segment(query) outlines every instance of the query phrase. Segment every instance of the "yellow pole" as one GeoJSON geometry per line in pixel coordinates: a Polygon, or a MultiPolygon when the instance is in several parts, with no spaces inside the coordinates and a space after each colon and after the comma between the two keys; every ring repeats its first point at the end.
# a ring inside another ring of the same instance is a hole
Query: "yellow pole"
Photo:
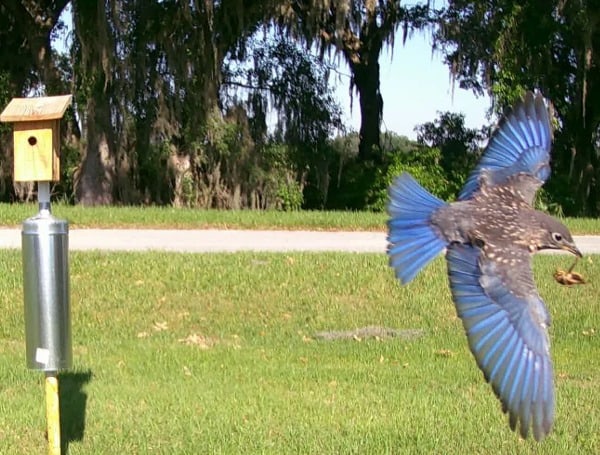
{"type": "Polygon", "coordinates": [[[58,379],[55,372],[48,372],[46,375],[45,384],[46,406],[47,431],[48,441],[48,455],[61,455],[60,423],[59,398],[58,385],[58,379]]]}

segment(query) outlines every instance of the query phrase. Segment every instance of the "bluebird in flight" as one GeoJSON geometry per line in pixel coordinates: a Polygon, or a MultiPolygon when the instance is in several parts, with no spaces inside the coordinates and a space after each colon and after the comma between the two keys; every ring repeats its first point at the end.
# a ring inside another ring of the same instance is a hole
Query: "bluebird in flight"
{"type": "Polygon", "coordinates": [[[479,163],[469,176],[456,202],[449,204],[434,197],[406,173],[397,177],[389,189],[388,255],[396,276],[404,284],[410,282],[421,269],[445,249],[450,286],[457,313],[462,321],[471,350],[479,367],[502,404],[503,412],[508,413],[510,427],[526,439],[530,430],[538,442],[549,433],[553,424],[555,405],[552,362],[550,356],[548,331],[550,316],[534,284],[531,255],[542,249],[561,249],[582,257],[566,226],[548,215],[532,208],[535,193],[551,174],[549,165],[552,133],[548,109],[541,94],[528,92],[503,118],[491,138],[479,163]]]}

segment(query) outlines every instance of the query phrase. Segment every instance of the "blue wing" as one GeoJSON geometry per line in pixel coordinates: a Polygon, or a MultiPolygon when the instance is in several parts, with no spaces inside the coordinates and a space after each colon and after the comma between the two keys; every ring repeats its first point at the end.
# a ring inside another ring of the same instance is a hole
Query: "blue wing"
{"type": "Polygon", "coordinates": [[[518,421],[521,436],[526,438],[531,426],[535,440],[539,441],[551,431],[554,415],[554,403],[553,370],[549,350],[547,327],[550,323],[549,315],[533,284],[529,255],[525,253],[516,267],[492,261],[478,248],[463,244],[452,244],[447,251],[448,270],[451,289],[458,315],[461,319],[468,338],[470,348],[485,377],[502,403],[504,412],[509,414],[510,427],[515,431],[518,421]],[[519,281],[519,286],[509,286],[515,279],[519,281]]]}
{"type": "Polygon", "coordinates": [[[523,100],[514,107],[511,112],[504,116],[489,142],[480,161],[469,177],[459,195],[459,200],[469,199],[480,187],[482,178],[486,178],[486,185],[506,184],[510,178],[519,174],[523,174],[536,178],[538,188],[546,181],[550,174],[550,151],[552,139],[552,131],[547,107],[541,94],[528,92],[523,100]]]}

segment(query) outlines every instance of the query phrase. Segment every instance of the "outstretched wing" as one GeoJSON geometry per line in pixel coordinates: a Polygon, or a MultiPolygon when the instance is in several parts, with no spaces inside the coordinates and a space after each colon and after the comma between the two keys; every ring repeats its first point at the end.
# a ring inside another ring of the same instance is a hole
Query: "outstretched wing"
{"type": "Polygon", "coordinates": [[[518,191],[532,199],[536,191],[550,175],[550,151],[552,139],[552,131],[548,111],[541,93],[534,94],[528,91],[523,100],[504,116],[498,127],[493,134],[480,161],[469,177],[459,195],[461,201],[469,198],[480,188],[483,178],[487,185],[494,185],[510,183],[514,186],[514,191],[518,191]],[[526,188],[520,187],[526,184],[526,188]]]}
{"type": "Polygon", "coordinates": [[[550,323],[550,317],[534,286],[531,269],[530,257],[525,251],[521,256],[517,250],[510,256],[516,260],[507,264],[487,258],[482,249],[464,244],[452,244],[447,251],[448,271],[453,299],[467,335],[470,347],[479,367],[502,403],[504,412],[509,414],[510,428],[515,430],[518,422],[520,434],[526,439],[531,426],[535,440],[540,440],[551,431],[554,415],[554,403],[553,370],[549,350],[547,327],[550,323]]]}

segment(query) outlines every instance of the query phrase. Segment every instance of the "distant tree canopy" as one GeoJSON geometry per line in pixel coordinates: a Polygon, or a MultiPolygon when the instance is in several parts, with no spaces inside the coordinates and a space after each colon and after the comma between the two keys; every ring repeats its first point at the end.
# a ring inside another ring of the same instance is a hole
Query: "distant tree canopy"
{"type": "Polygon", "coordinates": [[[479,1],[471,0],[449,0],[446,7],[437,13],[439,27],[436,33],[436,46],[443,53],[453,75],[460,85],[480,93],[486,91],[492,95],[498,112],[509,105],[527,89],[538,88],[553,102],[557,119],[556,143],[553,154],[553,175],[547,188],[570,214],[599,215],[600,163],[598,152],[600,117],[600,30],[598,26],[600,15],[600,4],[595,2],[551,0],[546,2],[504,0],[479,1]]]}
{"type": "Polygon", "coordinates": [[[471,169],[475,166],[480,154],[481,146],[485,137],[484,130],[470,129],[466,127],[464,115],[448,112],[440,112],[437,120],[420,125],[415,128],[417,132],[417,140],[420,144],[441,150],[439,163],[444,172],[449,183],[449,191],[455,198],[466,180],[471,169]]]}
{"type": "Polygon", "coordinates": [[[380,128],[383,110],[383,100],[380,90],[380,72],[379,57],[385,45],[393,49],[397,30],[402,29],[403,42],[412,31],[424,29],[430,20],[429,2],[410,6],[402,6],[400,0],[379,1],[331,0],[300,1],[288,0],[281,22],[286,30],[309,44],[316,43],[322,56],[330,52],[342,56],[352,73],[350,91],[356,89],[359,99],[361,116],[360,139],[358,157],[359,161],[380,163],[381,159],[380,128]]]}
{"type": "MultiPolygon", "coordinates": [[[[0,65],[0,95],[7,99],[16,95],[75,93],[74,110],[64,123],[64,178],[58,188],[66,199],[87,205],[119,203],[168,203],[227,208],[261,208],[298,206],[306,190],[312,194],[307,200],[318,207],[327,205],[333,152],[329,139],[342,130],[340,111],[329,87],[329,65],[339,54],[349,64],[361,104],[362,124],[356,161],[381,164],[380,131],[382,100],[379,90],[379,55],[384,45],[393,45],[396,31],[403,27],[405,37],[413,29],[422,29],[427,20],[427,6],[402,8],[399,1],[383,2],[344,0],[301,2],[293,0],[227,0],[199,2],[114,0],[104,2],[35,0],[26,2],[0,1],[1,51],[5,54],[0,65]],[[65,27],[58,19],[69,4],[73,21],[72,48],[63,56],[51,47],[52,38],[65,27]]],[[[24,196],[10,182],[1,197],[24,196]]],[[[4,181],[9,182],[10,166],[3,168],[4,181]]],[[[4,156],[9,158],[9,149],[4,145],[4,156]]]]}
{"type": "MultiPolygon", "coordinates": [[[[380,131],[384,99],[379,86],[379,57],[383,49],[424,30],[434,34],[434,48],[442,53],[456,82],[462,87],[491,95],[498,113],[528,89],[539,87],[556,107],[556,144],[553,160],[554,173],[545,192],[549,203],[565,207],[565,213],[599,214],[600,166],[598,151],[600,119],[596,24],[600,9],[587,2],[480,1],[450,0],[437,10],[428,1],[405,6],[398,1],[342,0],[209,0],[202,2],[119,0],[92,2],[84,0],[34,0],[23,2],[0,0],[0,102],[4,105],[14,96],[74,93],[74,104],[62,123],[62,181],[54,187],[55,197],[80,204],[169,204],[199,207],[270,209],[325,208],[382,209],[386,186],[395,171],[410,168],[424,177],[442,197],[451,197],[473,163],[486,134],[465,128],[463,116],[447,112],[417,128],[418,142],[380,131]],[[358,96],[362,123],[358,132],[346,131],[330,83],[330,70],[342,60],[351,71],[350,92],[358,96]],[[70,48],[59,54],[51,43],[70,29],[70,48]],[[59,18],[70,7],[71,29],[59,18]]],[[[0,125],[0,200],[31,199],[33,186],[13,183],[10,126],[0,125]]]]}

